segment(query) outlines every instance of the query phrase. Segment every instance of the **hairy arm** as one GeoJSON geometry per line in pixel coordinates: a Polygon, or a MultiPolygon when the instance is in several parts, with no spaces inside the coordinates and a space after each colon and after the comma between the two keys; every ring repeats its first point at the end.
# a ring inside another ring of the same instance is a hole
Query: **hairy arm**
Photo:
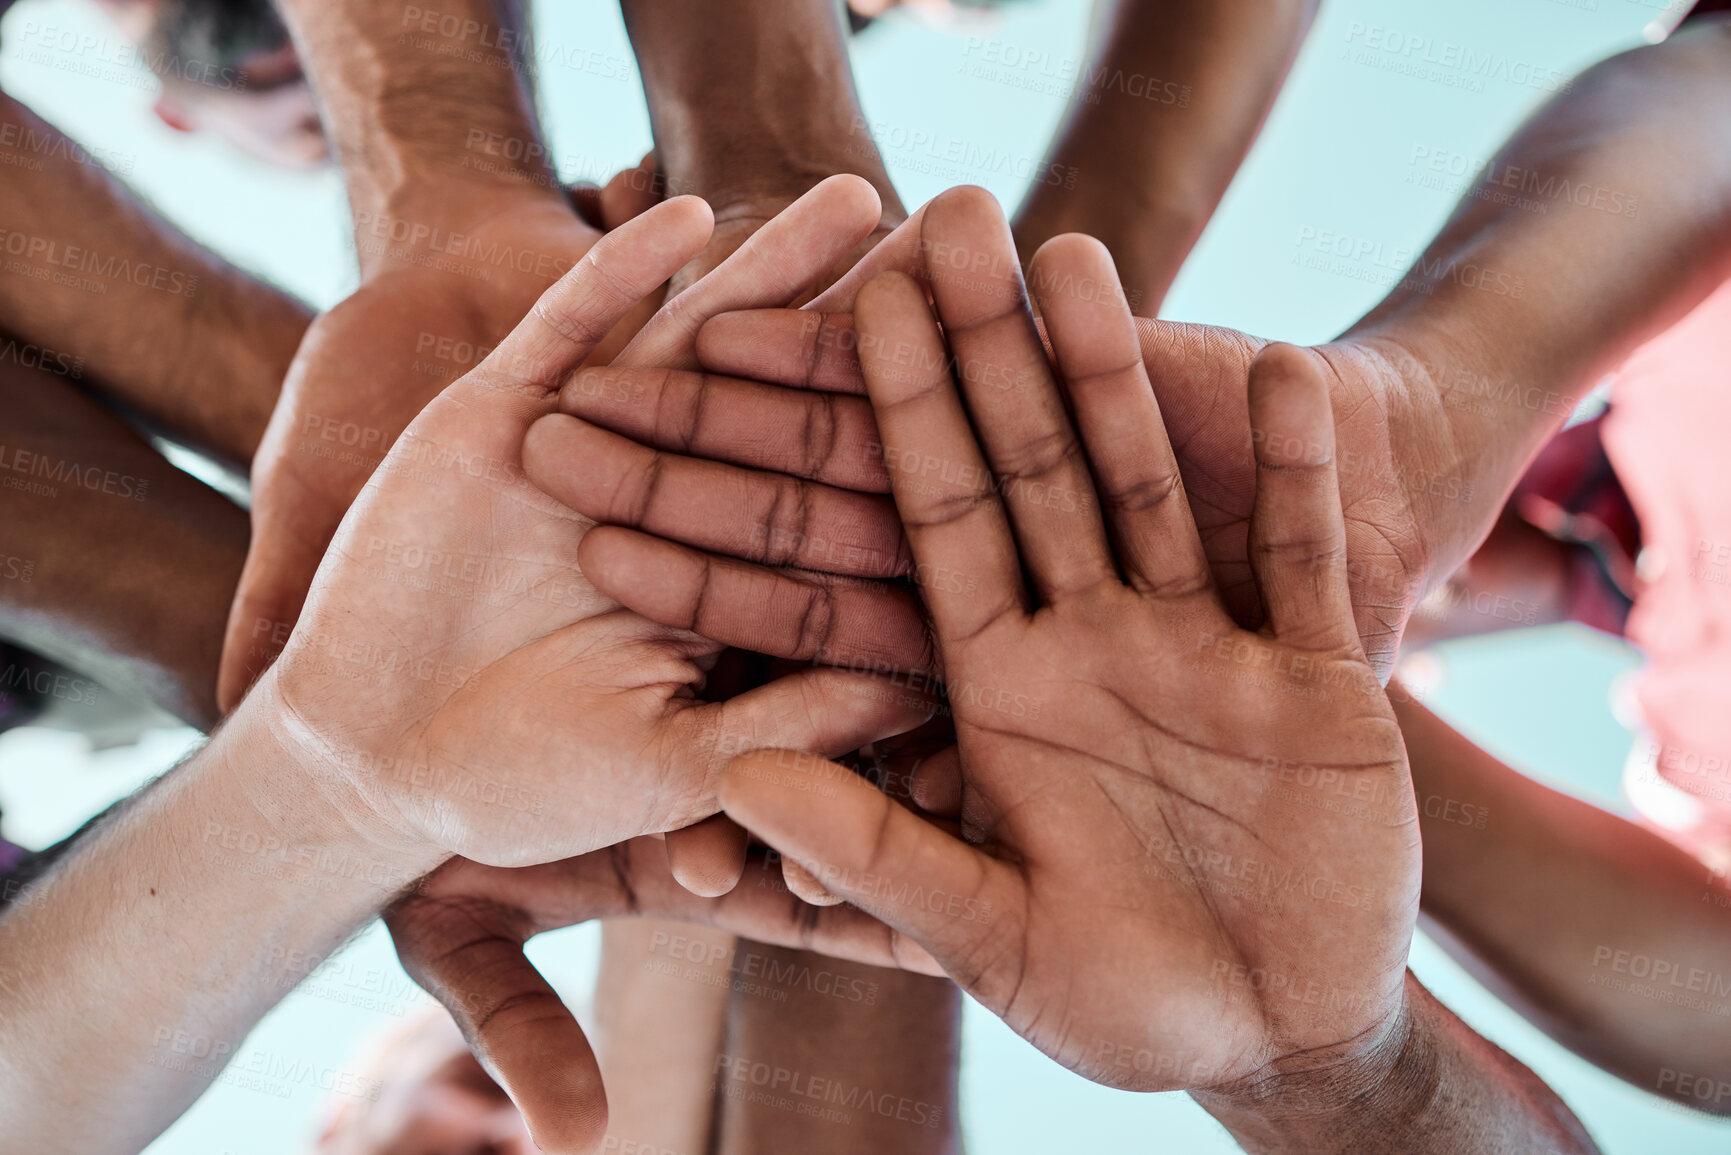
{"type": "Polygon", "coordinates": [[[1090,55],[1077,79],[1075,98],[1016,220],[1017,250],[1030,256],[1045,240],[1069,231],[1087,232],[1107,243],[1135,313],[1153,316],[1260,131],[1314,17],[1318,0],[1256,0],[1222,5],[1211,0],[1100,0],[1096,7],[1090,55]]]}
{"type": "Polygon", "coordinates": [[[344,818],[341,809],[293,770],[277,738],[256,709],[237,717],[191,760],[156,784],[92,835],[0,923],[0,1070],[0,1099],[15,1142],[30,1150],[138,1151],[165,1128],[216,1078],[256,1022],[399,889],[443,857],[435,848],[400,854],[384,852],[344,818]]]}

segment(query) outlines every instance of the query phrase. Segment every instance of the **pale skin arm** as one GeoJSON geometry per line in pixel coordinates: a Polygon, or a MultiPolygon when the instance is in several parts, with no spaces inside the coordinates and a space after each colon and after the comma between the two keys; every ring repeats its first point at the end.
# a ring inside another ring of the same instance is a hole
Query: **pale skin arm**
{"type": "Polygon", "coordinates": [[[1648,829],[1532,780],[1480,749],[1398,690],[1392,696],[1411,760],[1425,846],[1423,907],[1446,943],[1483,981],[1559,1042],[1638,1087],[1714,1113],[1731,1113],[1731,1029],[1717,1009],[1731,1004],[1724,977],[1731,954],[1731,889],[1690,854],[1648,829]],[[1644,998],[1644,987],[1671,998],[1644,998]]]}
{"type": "Polygon", "coordinates": [[[32,1150],[138,1151],[204,1092],[259,1018],[401,887],[438,861],[438,854],[385,854],[349,822],[334,801],[281,772],[291,763],[258,710],[237,716],[202,752],[153,787],[99,831],[0,924],[0,956],[6,959],[0,1019],[0,1096],[14,1141],[32,1150]],[[320,869],[320,861],[358,869],[320,869]]]}
{"type": "Polygon", "coordinates": [[[76,360],[107,392],[182,439],[231,464],[246,465],[257,447],[291,359],[311,316],[301,302],[230,265],[184,236],[145,206],[94,157],[11,97],[0,95],[0,154],[9,158],[0,187],[7,243],[7,271],[0,274],[0,312],[11,335],[76,360]]]}
{"type": "Polygon", "coordinates": [[[1114,256],[1134,312],[1153,316],[1257,136],[1316,13],[1317,0],[1260,0],[1226,5],[1209,0],[1101,0],[1095,7],[1091,51],[1076,82],[1076,98],[1015,220],[1018,251],[1031,255],[1047,239],[1066,232],[1086,232],[1103,241],[1114,256]]]}
{"type": "Polygon", "coordinates": [[[724,981],[737,939],[724,931],[668,920],[612,920],[603,925],[601,966],[593,998],[596,1052],[609,1092],[609,1135],[628,1151],[628,1144],[692,1155],[711,1150],[716,1111],[713,1066],[725,1045],[728,992],[724,981]]]}

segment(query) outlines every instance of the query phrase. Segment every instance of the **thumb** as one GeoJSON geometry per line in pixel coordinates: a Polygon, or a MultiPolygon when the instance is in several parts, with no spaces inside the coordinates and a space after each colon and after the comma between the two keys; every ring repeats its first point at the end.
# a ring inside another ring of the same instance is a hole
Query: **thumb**
{"type": "Polygon", "coordinates": [[[933,700],[921,693],[887,679],[832,667],[815,667],[775,679],[748,692],[704,708],[707,724],[704,740],[712,753],[725,757],[770,746],[809,750],[834,757],[920,726],[934,712],[933,700]]]}
{"type": "Polygon", "coordinates": [[[732,761],[718,788],[726,812],[803,869],[828,892],[866,912],[925,948],[953,979],[989,1009],[1002,1010],[1019,978],[1011,961],[1021,953],[1013,949],[979,950],[990,939],[1003,946],[1005,923],[1019,907],[1020,879],[1014,870],[919,817],[846,768],[813,755],[784,750],[757,750],[732,761]]]}
{"type": "Polygon", "coordinates": [[[414,980],[448,1010],[478,1060],[520,1110],[539,1150],[557,1155],[578,1155],[598,1149],[607,1131],[607,1107],[598,1061],[576,1018],[524,954],[523,945],[532,930],[523,914],[483,899],[446,899],[416,894],[399,903],[385,918],[402,964],[414,980]]]}
{"type": "Polygon", "coordinates": [[[568,272],[539,298],[528,314],[473,371],[451,388],[457,389],[467,382],[485,387],[496,383],[520,389],[524,382],[553,393],[630,310],[653,292],[708,241],[714,222],[707,205],[696,197],[681,197],[659,204],[600,238],[568,272]]]}

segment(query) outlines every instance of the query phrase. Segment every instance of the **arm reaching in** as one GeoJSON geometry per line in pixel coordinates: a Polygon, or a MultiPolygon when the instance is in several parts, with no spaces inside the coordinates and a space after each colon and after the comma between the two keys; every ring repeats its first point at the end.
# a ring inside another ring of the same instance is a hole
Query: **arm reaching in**
{"type": "Polygon", "coordinates": [[[656,180],[672,193],[699,195],[712,205],[717,221],[716,235],[702,256],[673,280],[675,294],[721,262],[758,228],[820,181],[836,174],[857,174],[871,183],[883,206],[880,228],[848,258],[850,262],[906,217],[859,106],[839,6],[826,0],[623,0],[622,12],[642,74],[655,142],[656,180]]]}
{"type": "Polygon", "coordinates": [[[1391,694],[1411,759],[1425,848],[1423,910],[1442,932],[1442,940],[1486,983],[1559,1042],[1644,1090],[1714,1113],[1731,1113],[1731,1035],[1725,973],[1731,956],[1731,887],[1688,853],[1649,829],[1538,783],[1479,749],[1397,688],[1391,694]]]}
{"type": "Polygon", "coordinates": [[[27,364],[33,355],[49,364],[76,365],[98,388],[168,432],[231,465],[246,466],[260,443],[292,356],[310,320],[310,311],[294,298],[240,271],[190,240],[148,209],[92,155],[12,98],[0,94],[0,135],[13,155],[0,178],[0,205],[4,208],[7,272],[0,276],[0,311],[7,335],[25,345],[14,358],[27,364]]]}
{"type": "Polygon", "coordinates": [[[1318,0],[1259,0],[1225,5],[1208,0],[1098,0],[1093,17],[1092,50],[1065,119],[1014,222],[1018,251],[1032,255],[1045,240],[1066,232],[1084,232],[1101,240],[1112,254],[1134,313],[1152,318],[1256,138],[1315,16],[1318,0]]]}

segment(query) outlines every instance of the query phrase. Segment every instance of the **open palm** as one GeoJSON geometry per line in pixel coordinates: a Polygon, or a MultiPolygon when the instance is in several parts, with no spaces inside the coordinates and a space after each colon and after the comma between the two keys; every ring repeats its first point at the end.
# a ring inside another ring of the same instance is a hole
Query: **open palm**
{"type": "MultiPolygon", "coordinates": [[[[553,409],[559,385],[617,320],[702,246],[710,230],[707,207],[689,197],[660,207],[606,238],[477,369],[449,387],[417,417],[370,480],[337,532],[301,620],[266,684],[323,763],[325,779],[360,796],[386,835],[494,865],[522,865],[562,858],[697,820],[715,811],[712,776],[731,752],[790,738],[838,753],[920,720],[861,691],[861,676],[813,671],[719,704],[696,700],[714,643],[646,621],[600,596],[582,577],[575,556],[588,523],[530,484],[522,468],[524,440],[530,425],[553,409]]],[[[825,201],[815,192],[811,211],[825,216],[825,201]]],[[[753,278],[749,260],[729,274],[753,278]]]]}
{"type": "MultiPolygon", "coordinates": [[[[1073,433],[1019,286],[932,277],[945,334],[936,329],[920,286],[892,275],[871,284],[857,302],[865,375],[888,460],[945,463],[940,469],[889,471],[918,573],[961,573],[967,582],[922,583],[958,737],[965,827],[977,846],[953,837],[819,760],[763,751],[735,762],[721,788],[728,812],[816,875],[828,889],[918,940],[961,985],[1043,1051],[1094,1080],[1138,1090],[1226,1086],[1302,1057],[1376,1047],[1398,1023],[1420,874],[1417,830],[1401,737],[1353,626],[1326,386],[1296,349],[1267,358],[1250,387],[1245,430],[1256,429],[1253,511],[1247,546],[1268,625],[1254,634],[1233,624],[1214,584],[1139,355],[1127,307],[1051,291],[1040,302],[1077,425],[1073,433]],[[952,380],[943,337],[963,371],[952,380]],[[1013,379],[1009,401],[988,390],[1013,379]]],[[[1008,230],[990,202],[954,193],[927,208],[926,226],[990,252],[1008,251],[1008,230]]],[[[1035,261],[1035,285],[1067,283],[1040,271],[1115,278],[1098,243],[1072,237],[1051,242],[1035,261]]]]}

